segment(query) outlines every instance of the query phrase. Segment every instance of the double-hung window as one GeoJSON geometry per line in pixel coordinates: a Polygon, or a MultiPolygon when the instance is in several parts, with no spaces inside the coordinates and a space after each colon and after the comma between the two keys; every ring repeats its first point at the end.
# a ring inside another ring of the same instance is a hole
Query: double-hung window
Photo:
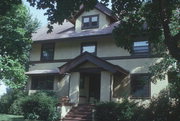
{"type": "Polygon", "coordinates": [[[31,85],[31,89],[34,90],[53,90],[54,80],[54,76],[33,76],[32,78],[31,85]]]}
{"type": "Polygon", "coordinates": [[[41,61],[50,61],[54,59],[54,43],[45,43],[47,44],[42,44],[41,53],[41,61]]]}
{"type": "Polygon", "coordinates": [[[99,15],[94,15],[90,16],[83,16],[82,19],[82,29],[86,29],[97,28],[99,27],[99,15]]]}
{"type": "Polygon", "coordinates": [[[132,75],[131,76],[131,96],[134,98],[149,98],[150,96],[150,86],[149,75],[147,74],[134,74],[132,75]]]}

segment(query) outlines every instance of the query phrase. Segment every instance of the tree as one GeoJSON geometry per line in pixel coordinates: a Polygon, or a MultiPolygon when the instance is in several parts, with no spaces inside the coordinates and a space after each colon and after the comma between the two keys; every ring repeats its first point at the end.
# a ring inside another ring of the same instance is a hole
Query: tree
{"type": "Polygon", "coordinates": [[[22,1],[20,0],[4,0],[0,2],[0,15],[5,15],[7,11],[8,12],[13,6],[13,5],[17,5],[22,3],[22,1]]]}
{"type": "MultiPolygon", "coordinates": [[[[180,31],[179,33],[180,27],[180,0],[112,0],[112,9],[118,17],[121,22],[118,27],[115,28],[113,34],[117,44],[119,46],[129,50],[131,53],[131,46],[135,36],[142,36],[146,35],[149,38],[150,42],[156,44],[161,43],[165,45],[168,52],[172,57],[179,61],[180,61],[180,31]],[[147,29],[142,26],[147,26],[147,29]]],[[[96,4],[99,0],[41,0],[43,1],[35,0],[28,0],[32,6],[36,6],[39,9],[47,9],[45,15],[48,15],[48,20],[51,25],[57,22],[61,24],[66,19],[71,18],[73,14],[77,12],[82,4],[85,6],[86,10],[92,9],[96,4]]],[[[110,0],[100,0],[103,4],[107,4],[110,0]]],[[[49,25],[50,30],[53,28],[49,25]]]]}
{"type": "Polygon", "coordinates": [[[31,34],[35,31],[39,24],[37,20],[33,20],[27,9],[22,5],[11,5],[11,8],[5,9],[7,10],[5,14],[1,14],[0,17],[0,68],[0,79],[4,81],[4,82],[12,88],[21,88],[26,82],[25,70],[25,66],[26,66],[29,54],[29,49],[30,51],[32,41],[31,40],[31,34]]]}

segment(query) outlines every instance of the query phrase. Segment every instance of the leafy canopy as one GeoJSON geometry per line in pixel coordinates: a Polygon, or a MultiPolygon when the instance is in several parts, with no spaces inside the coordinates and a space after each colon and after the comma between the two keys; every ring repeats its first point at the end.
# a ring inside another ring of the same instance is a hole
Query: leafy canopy
{"type": "Polygon", "coordinates": [[[31,19],[31,16],[28,11],[24,6],[20,5],[12,5],[10,9],[5,14],[1,14],[0,17],[0,68],[0,79],[4,81],[8,85],[13,88],[19,88],[23,86],[24,86],[26,80],[25,71],[25,66],[27,63],[30,47],[31,49],[31,33],[35,31],[39,24],[36,20],[31,19]]]}

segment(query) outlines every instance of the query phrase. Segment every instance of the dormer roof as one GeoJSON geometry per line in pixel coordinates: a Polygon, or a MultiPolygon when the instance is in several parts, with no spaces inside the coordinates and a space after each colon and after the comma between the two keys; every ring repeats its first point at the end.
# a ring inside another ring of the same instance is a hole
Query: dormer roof
{"type": "MultiPolygon", "coordinates": [[[[108,16],[110,18],[111,22],[114,22],[118,21],[117,17],[113,14],[112,10],[111,10],[104,5],[98,2],[95,6],[95,10],[96,9],[108,16]]],[[[74,15],[72,19],[68,20],[73,24],[75,24],[76,19],[85,11],[85,9],[83,5],[78,12],[74,15]]]]}

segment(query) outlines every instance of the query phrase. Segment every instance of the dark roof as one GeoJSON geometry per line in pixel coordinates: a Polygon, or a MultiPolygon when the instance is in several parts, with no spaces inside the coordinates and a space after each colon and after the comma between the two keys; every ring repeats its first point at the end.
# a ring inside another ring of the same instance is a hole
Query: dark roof
{"type": "MultiPolygon", "coordinates": [[[[113,14],[112,10],[111,10],[104,5],[98,2],[95,6],[95,8],[103,13],[111,18],[112,21],[114,22],[118,20],[116,15],[114,14],[113,14]]],[[[83,4],[82,7],[80,9],[73,17],[70,21],[74,24],[77,17],[78,18],[85,10],[83,4]]]]}
{"type": "Polygon", "coordinates": [[[99,10],[103,13],[109,16],[110,17],[111,17],[116,21],[117,21],[117,17],[113,14],[112,10],[111,10],[104,5],[100,3],[96,3],[98,4],[94,7],[99,10]]]}
{"type": "Polygon", "coordinates": [[[60,67],[59,66],[59,70],[60,74],[63,74],[69,72],[77,67],[82,64],[86,62],[90,62],[94,64],[103,69],[113,73],[119,73],[117,72],[127,75],[130,73],[128,71],[116,65],[114,65],[104,60],[99,58],[99,57],[93,55],[87,52],[86,52],[84,53],[83,53],[70,61],[60,67]]]}
{"type": "Polygon", "coordinates": [[[39,41],[54,40],[65,39],[69,38],[84,37],[92,36],[105,35],[111,34],[113,29],[115,29],[113,28],[119,24],[119,22],[116,22],[104,28],[100,29],[90,29],[79,32],[76,32],[73,24],[67,21],[65,22],[61,25],[55,24],[53,26],[53,32],[49,33],[47,33],[48,29],[47,27],[40,28],[37,32],[32,35],[32,40],[35,42],[39,41]]]}
{"type": "Polygon", "coordinates": [[[72,38],[86,37],[93,36],[106,35],[111,34],[113,29],[114,29],[114,26],[117,26],[119,22],[117,22],[117,20],[115,16],[113,15],[111,10],[102,4],[101,3],[97,3],[97,6],[96,4],[95,8],[103,13],[108,16],[109,16],[112,21],[112,23],[108,26],[104,28],[100,29],[92,29],[84,30],[80,32],[76,32],[75,29],[74,22],[73,22],[83,11],[84,13],[84,9],[82,6],[81,8],[74,17],[76,17],[72,20],[66,21],[61,25],[57,24],[52,25],[53,27],[53,32],[49,33],[47,33],[48,29],[47,27],[40,28],[37,32],[32,34],[32,40],[35,42],[37,42],[51,40],[56,40],[72,38]]]}

